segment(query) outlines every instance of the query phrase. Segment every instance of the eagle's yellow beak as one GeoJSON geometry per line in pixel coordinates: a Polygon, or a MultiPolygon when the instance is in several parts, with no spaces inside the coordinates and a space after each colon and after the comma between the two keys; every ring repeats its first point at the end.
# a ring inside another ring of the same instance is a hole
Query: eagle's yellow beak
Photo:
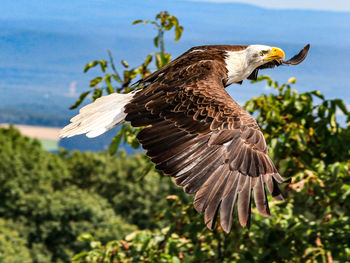
{"type": "Polygon", "coordinates": [[[283,50],[279,48],[275,47],[271,47],[270,53],[268,55],[264,60],[272,60],[277,59],[284,60],[285,58],[285,54],[283,50]]]}

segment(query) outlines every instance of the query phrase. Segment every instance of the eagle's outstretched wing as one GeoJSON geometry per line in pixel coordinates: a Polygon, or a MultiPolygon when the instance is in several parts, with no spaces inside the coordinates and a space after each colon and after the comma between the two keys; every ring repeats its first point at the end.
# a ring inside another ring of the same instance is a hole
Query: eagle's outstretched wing
{"type": "Polygon", "coordinates": [[[238,214],[240,225],[249,227],[252,193],[252,189],[257,210],[264,215],[270,215],[265,188],[265,184],[274,198],[279,200],[283,199],[277,184],[284,181],[268,156],[265,140],[254,118],[250,115],[233,100],[226,91],[223,83],[226,76],[226,67],[221,63],[214,60],[202,60],[187,66],[173,67],[163,74],[154,77],[151,83],[146,83],[144,88],[134,96],[130,103],[125,107],[126,119],[135,127],[146,126],[137,136],[147,154],[156,165],[156,168],[175,178],[176,184],[184,188],[185,192],[192,194],[196,193],[194,204],[195,209],[205,215],[205,222],[211,230],[214,226],[216,217],[220,207],[220,222],[224,231],[229,232],[231,228],[233,208],[237,199],[238,214]]]}

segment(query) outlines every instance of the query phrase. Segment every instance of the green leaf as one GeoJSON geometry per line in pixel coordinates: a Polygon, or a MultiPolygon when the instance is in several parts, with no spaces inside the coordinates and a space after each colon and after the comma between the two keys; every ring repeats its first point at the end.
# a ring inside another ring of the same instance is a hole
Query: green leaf
{"type": "Polygon", "coordinates": [[[98,61],[91,61],[93,62],[89,62],[89,63],[85,65],[84,72],[85,73],[91,68],[96,66],[98,63],[98,61]]]}
{"type": "Polygon", "coordinates": [[[314,95],[319,98],[323,100],[324,100],[324,96],[322,95],[320,91],[311,91],[310,94],[314,95]]]}
{"type": "Polygon", "coordinates": [[[92,96],[93,101],[94,101],[102,96],[103,90],[99,88],[95,88],[94,92],[92,96]]]}
{"type": "Polygon", "coordinates": [[[84,259],[90,254],[87,252],[81,252],[81,253],[74,255],[73,260],[73,262],[80,262],[84,262],[84,259]],[[80,260],[81,258],[81,261],[80,260]]]}
{"type": "Polygon", "coordinates": [[[165,54],[161,53],[160,56],[161,54],[161,59],[162,65],[161,65],[162,67],[166,65],[170,62],[171,58],[171,55],[167,53],[168,54],[165,54]]]}
{"type": "Polygon", "coordinates": [[[149,22],[159,28],[160,26],[157,22],[153,21],[149,22]]]}
{"type": "Polygon", "coordinates": [[[339,163],[335,163],[332,168],[332,172],[334,177],[337,177],[339,173],[339,163]]]}
{"type": "Polygon", "coordinates": [[[136,20],[132,22],[132,25],[135,25],[143,22],[143,20],[136,20]]]}
{"type": "Polygon", "coordinates": [[[157,35],[154,39],[154,43],[155,47],[157,47],[158,49],[159,45],[159,35],[157,35]]]}
{"type": "Polygon", "coordinates": [[[173,25],[176,25],[174,26],[178,27],[179,23],[177,18],[175,16],[171,16],[169,19],[173,25]]]}
{"type": "Polygon", "coordinates": [[[149,65],[152,60],[153,56],[152,54],[151,54],[147,56],[144,63],[145,66],[149,65]]]}
{"type": "Polygon", "coordinates": [[[107,61],[105,60],[99,60],[99,63],[102,71],[105,72],[106,72],[107,66],[107,61]]]}
{"type": "Polygon", "coordinates": [[[161,67],[161,59],[159,53],[156,53],[155,55],[156,61],[156,65],[158,69],[161,67]]]}
{"type": "Polygon", "coordinates": [[[132,140],[131,145],[133,149],[137,149],[141,146],[140,145],[137,139],[136,138],[136,137],[132,140]]]}
{"type": "Polygon", "coordinates": [[[86,97],[90,92],[91,91],[87,91],[82,93],[81,94],[79,98],[75,103],[75,104],[70,107],[69,109],[71,109],[71,110],[76,108],[83,102],[86,97]]]}
{"type": "Polygon", "coordinates": [[[114,155],[117,151],[121,141],[123,135],[123,131],[122,128],[114,138],[113,137],[111,144],[110,142],[109,151],[110,155],[114,155]]]}
{"type": "Polygon", "coordinates": [[[165,30],[169,31],[170,30],[174,27],[174,24],[172,23],[168,23],[164,26],[165,30]]]}
{"type": "Polygon", "coordinates": [[[94,87],[102,81],[104,79],[101,77],[95,77],[94,79],[90,81],[90,88],[94,87]]]}
{"type": "Polygon", "coordinates": [[[84,73],[88,71],[90,68],[94,67],[99,64],[101,68],[102,71],[105,72],[107,68],[107,61],[105,60],[95,60],[97,61],[93,61],[85,65],[84,72],[84,73]]]}
{"type": "Polygon", "coordinates": [[[251,83],[255,83],[260,82],[264,80],[272,81],[271,80],[271,78],[269,76],[265,75],[260,75],[262,76],[258,76],[256,80],[252,80],[251,83]]]}
{"type": "Polygon", "coordinates": [[[97,248],[101,247],[101,242],[99,241],[92,241],[90,244],[91,248],[94,248],[92,249],[97,248]]]}
{"type": "Polygon", "coordinates": [[[344,114],[348,114],[349,113],[344,103],[341,99],[335,99],[334,101],[335,103],[344,114]]]}
{"type": "Polygon", "coordinates": [[[87,233],[85,233],[81,234],[78,238],[78,241],[87,242],[87,241],[90,242],[94,240],[93,236],[91,234],[87,233]]]}
{"type": "Polygon", "coordinates": [[[104,78],[107,85],[107,89],[106,89],[108,93],[108,94],[112,94],[114,92],[114,88],[111,84],[111,82],[112,74],[108,74],[107,76],[106,74],[104,78]]]}
{"type": "Polygon", "coordinates": [[[334,132],[337,126],[335,115],[335,113],[331,114],[331,116],[330,123],[333,129],[334,132]]]}
{"type": "Polygon", "coordinates": [[[134,69],[133,69],[129,71],[129,75],[130,79],[131,80],[135,78],[136,78],[136,77],[138,74],[139,73],[138,70],[134,69]]]}
{"type": "Polygon", "coordinates": [[[121,59],[121,64],[126,68],[130,67],[129,66],[127,62],[128,61],[122,60],[121,59]]]}
{"type": "Polygon", "coordinates": [[[323,105],[320,105],[318,108],[318,116],[322,118],[324,118],[326,111],[327,108],[323,105]]]}
{"type": "Polygon", "coordinates": [[[177,41],[181,38],[183,31],[183,27],[181,26],[177,27],[176,26],[175,33],[175,41],[177,41]]]}
{"type": "Polygon", "coordinates": [[[296,78],[294,77],[292,77],[288,79],[288,83],[293,84],[297,83],[296,82],[296,78]]]}

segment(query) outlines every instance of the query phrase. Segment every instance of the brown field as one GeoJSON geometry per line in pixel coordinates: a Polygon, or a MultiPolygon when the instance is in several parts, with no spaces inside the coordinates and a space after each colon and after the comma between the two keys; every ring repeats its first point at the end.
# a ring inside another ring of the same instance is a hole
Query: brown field
{"type": "MultiPolygon", "coordinates": [[[[60,140],[59,135],[60,128],[46,127],[39,126],[23,125],[12,125],[16,128],[24,135],[33,138],[51,140],[58,141],[60,140]]],[[[2,123],[1,125],[0,123],[0,127],[7,127],[10,125],[8,124],[2,123]]]]}

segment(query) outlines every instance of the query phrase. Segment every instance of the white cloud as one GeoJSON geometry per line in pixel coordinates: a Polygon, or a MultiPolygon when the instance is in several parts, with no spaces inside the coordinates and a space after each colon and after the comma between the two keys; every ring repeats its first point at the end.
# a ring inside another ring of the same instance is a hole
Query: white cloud
{"type": "Polygon", "coordinates": [[[73,80],[75,81],[72,81],[69,85],[69,91],[66,95],[67,97],[71,97],[74,98],[78,96],[78,94],[76,90],[77,81],[73,80]]]}
{"type": "Polygon", "coordinates": [[[289,0],[270,0],[266,1],[258,0],[192,0],[197,1],[221,3],[237,2],[242,3],[251,4],[262,7],[272,9],[302,9],[315,10],[336,11],[345,11],[350,12],[350,1],[348,0],[289,0]]]}

